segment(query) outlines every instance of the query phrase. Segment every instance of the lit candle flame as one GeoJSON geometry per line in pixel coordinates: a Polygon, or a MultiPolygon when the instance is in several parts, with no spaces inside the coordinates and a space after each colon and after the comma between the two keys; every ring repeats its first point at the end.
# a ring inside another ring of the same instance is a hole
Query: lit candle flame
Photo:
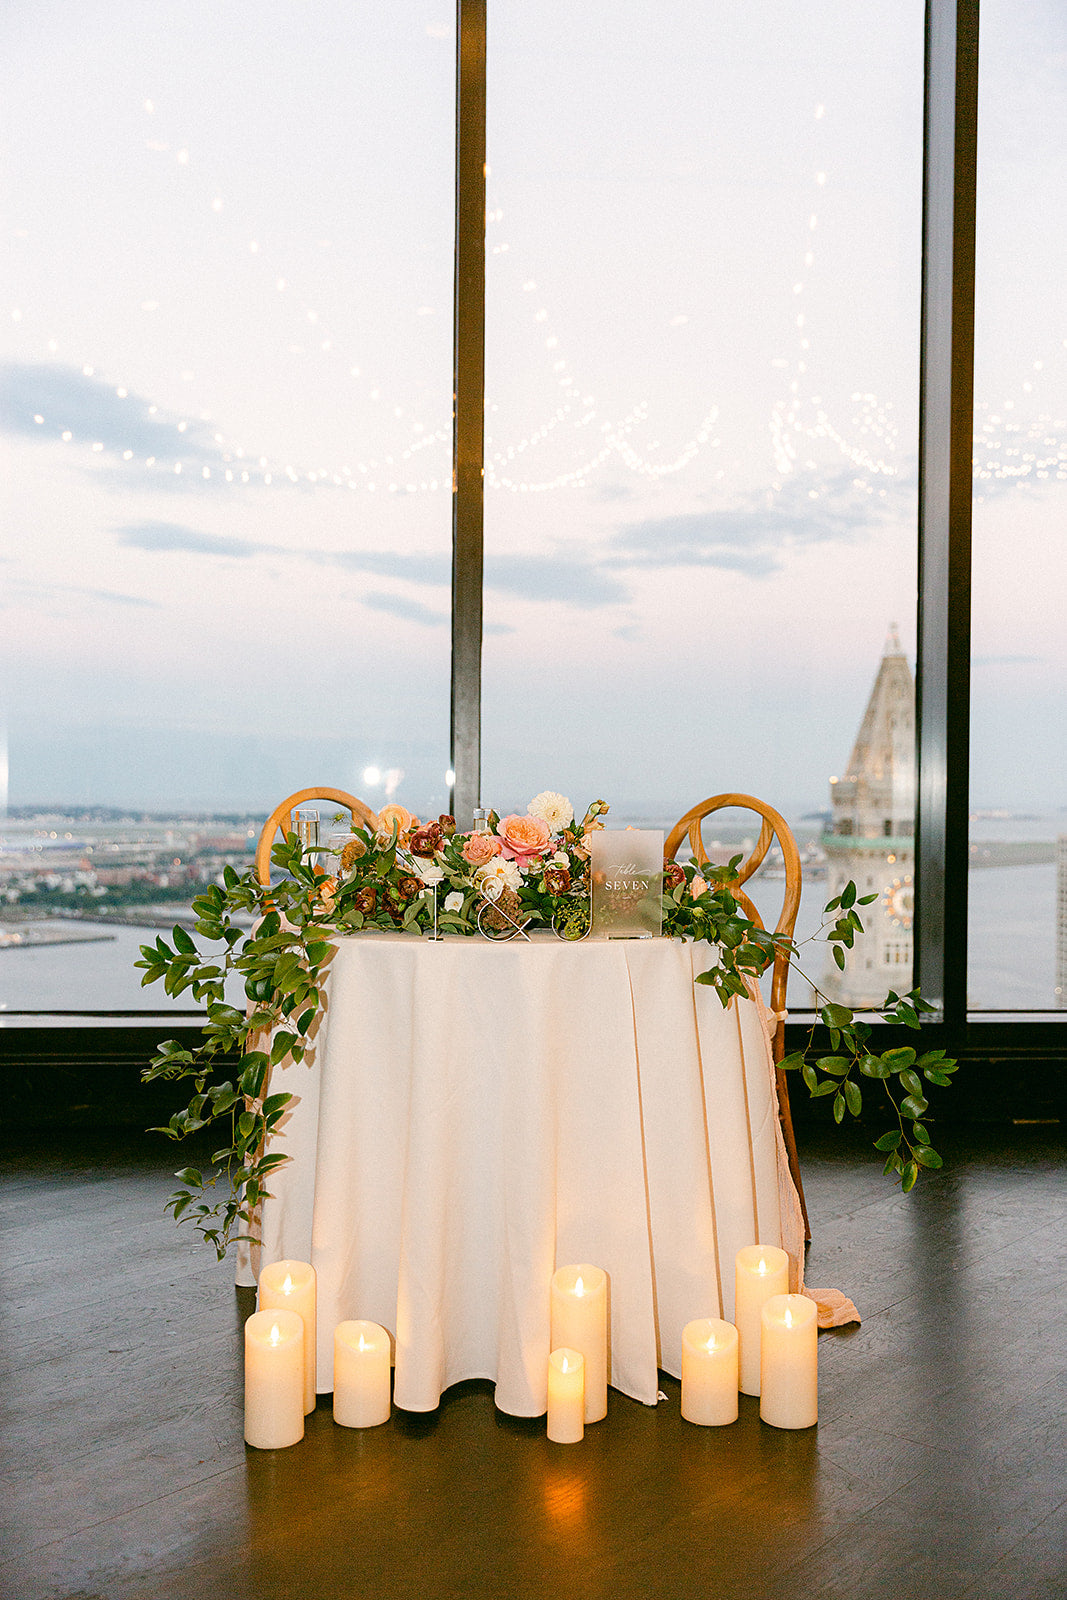
{"type": "Polygon", "coordinates": [[[368,1348],[364,1335],[361,1333],[359,1337],[358,1349],[362,1352],[368,1348]]]}
{"type": "Polygon", "coordinates": [[[275,1347],[279,1344],[282,1336],[279,1328],[277,1324],[273,1324],[270,1333],[270,1341],[275,1347]]]}
{"type": "Polygon", "coordinates": [[[585,1288],[582,1276],[579,1273],[574,1286],[574,1294],[581,1297],[585,1292],[585,1288]]]}
{"type": "Polygon", "coordinates": [[[790,1308],[787,1306],[784,1312],[784,1325],[787,1327],[791,1327],[794,1325],[790,1308]]]}
{"type": "Polygon", "coordinates": [[[280,1291],[287,1295],[292,1293],[293,1289],[293,1285],[290,1273],[287,1273],[280,1291]]]}
{"type": "Polygon", "coordinates": [[[715,1332],[712,1332],[707,1341],[706,1348],[710,1353],[718,1348],[715,1332]]]}
{"type": "Polygon", "coordinates": [[[570,1370],[568,1358],[564,1355],[561,1362],[561,1370],[564,1374],[570,1370]]]}
{"type": "Polygon", "coordinates": [[[761,1275],[765,1275],[768,1269],[764,1258],[761,1256],[757,1265],[757,1270],[761,1275]]]}

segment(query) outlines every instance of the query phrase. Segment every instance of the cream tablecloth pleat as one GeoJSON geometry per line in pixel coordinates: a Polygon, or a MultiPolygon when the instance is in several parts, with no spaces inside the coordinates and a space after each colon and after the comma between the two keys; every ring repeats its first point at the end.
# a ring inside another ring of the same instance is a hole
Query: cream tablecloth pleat
{"type": "Polygon", "coordinates": [[[612,1385],[636,1399],[655,1404],[659,1367],[679,1375],[681,1329],[693,1316],[733,1316],[733,1255],[752,1241],[783,1245],[798,1266],[804,1233],[779,1131],[765,1016],[754,999],[722,1009],[713,991],[692,981],[708,960],[707,949],[674,941],[563,944],[550,937],[504,944],[450,938],[439,942],[383,935],[341,941],[331,968],[326,1019],[309,1059],[277,1069],[270,1088],[295,1094],[276,1143],[293,1158],[273,1176],[261,1219],[262,1244],[239,1252],[238,1281],[252,1283],[262,1264],[287,1256],[312,1261],[318,1276],[318,1389],[332,1389],[332,1328],[346,1318],[369,1318],[395,1336],[395,1401],[406,1410],[431,1410],[449,1384],[476,1376],[496,1381],[496,1405],[511,1415],[537,1415],[545,1410],[550,1276],[557,1265],[589,1260],[608,1272],[612,1385]]]}

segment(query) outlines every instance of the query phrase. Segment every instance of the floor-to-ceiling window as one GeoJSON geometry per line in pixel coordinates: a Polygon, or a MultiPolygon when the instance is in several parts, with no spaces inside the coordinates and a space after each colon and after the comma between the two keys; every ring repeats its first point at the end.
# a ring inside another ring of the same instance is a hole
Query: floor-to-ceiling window
{"type": "Polygon", "coordinates": [[[4,584],[0,896],[9,943],[0,952],[0,1003],[10,1011],[137,1006],[136,928],[87,921],[94,906],[130,912],[188,898],[204,866],[249,849],[259,814],[309,781],[440,810],[447,804],[450,556],[454,20],[441,0],[390,8],[329,0],[60,6],[15,0],[2,19],[7,195],[3,287],[4,584]]]}
{"type": "MultiPolygon", "coordinates": [[[[445,0],[394,9],[285,1],[226,9],[177,1],[160,7],[10,8],[5,19],[9,185],[2,428],[8,457],[0,765],[3,927],[121,892],[131,853],[152,858],[143,898],[188,895],[190,813],[216,825],[194,848],[246,854],[257,816],[288,790],[319,780],[434,812],[447,801],[456,10],[445,0]]],[[[748,788],[785,809],[810,855],[809,923],[838,863],[880,893],[873,993],[908,981],[912,910],[905,762],[915,650],[915,545],[924,14],[921,3],[765,9],[759,23],[716,0],[658,11],[626,5],[526,10],[489,1],[483,798],[510,807],[546,785],[613,802],[613,819],[670,821],[704,793],[748,788]],[[862,767],[861,721],[877,700],[896,771],[879,819],[849,799],[886,774],[862,767]]],[[[1050,3],[1006,9],[986,0],[983,58],[975,448],[971,999],[976,1008],[1043,1007],[1056,933],[1022,891],[1051,897],[1047,852],[1062,823],[1062,741],[1056,730],[1064,377],[1056,278],[1056,184],[1062,187],[1063,21],[1050,3]]],[[[130,963],[140,934],[109,929],[106,941],[0,953],[0,1003],[13,1012],[139,1005],[130,963]]]]}
{"type": "MultiPolygon", "coordinates": [[[[612,802],[616,820],[670,824],[698,799],[725,790],[757,793],[785,812],[810,850],[805,932],[829,896],[825,838],[834,780],[843,781],[891,628],[899,624],[902,650],[914,659],[923,4],[764,8],[757,30],[745,10],[714,3],[663,11],[605,1],[580,7],[491,8],[488,95],[484,741],[483,788],[510,808],[547,785],[612,802]]],[[[850,994],[876,999],[910,973],[909,931],[880,903],[865,970],[850,973],[850,994]],[[883,971],[887,944],[907,958],[883,971]]],[[[844,868],[883,897],[910,870],[886,844],[880,815],[875,840],[857,823],[844,868]]],[[[724,846],[746,824],[740,815],[716,821],[724,846]]]]}
{"type": "Polygon", "coordinates": [[[971,790],[968,1001],[978,1011],[1043,1010],[1066,1003],[1056,992],[1056,946],[1067,939],[1064,911],[1056,903],[1056,840],[1067,833],[1067,740],[1064,735],[1067,694],[1067,561],[1067,328],[1064,315],[1063,251],[1067,214],[1067,11],[1053,0],[983,0],[980,61],[975,368],[971,790]]]}

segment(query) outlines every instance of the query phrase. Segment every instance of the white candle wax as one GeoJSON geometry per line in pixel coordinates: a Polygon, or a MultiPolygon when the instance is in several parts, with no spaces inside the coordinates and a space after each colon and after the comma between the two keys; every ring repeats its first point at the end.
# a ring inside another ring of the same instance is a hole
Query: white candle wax
{"type": "Polygon", "coordinates": [[[789,1259],[785,1251],[775,1246],[755,1245],[744,1247],[737,1252],[735,1264],[735,1322],[739,1339],[739,1388],[744,1394],[756,1396],[760,1395],[760,1368],[761,1310],[767,1298],[788,1292],[789,1259]]]}
{"type": "Polygon", "coordinates": [[[582,1354],[574,1349],[563,1347],[552,1351],[549,1357],[547,1436],[552,1442],[569,1443],[582,1441],[584,1433],[585,1405],[585,1363],[582,1354]]]}
{"type": "Polygon", "coordinates": [[[256,1311],[245,1322],[245,1382],[244,1435],[248,1444],[261,1449],[285,1448],[299,1441],[304,1433],[303,1378],[304,1367],[303,1348],[304,1329],[302,1319],[294,1312],[282,1309],[256,1311]]]}
{"type": "Polygon", "coordinates": [[[738,1416],[738,1335],[735,1326],[719,1319],[697,1319],[686,1324],[682,1333],[681,1414],[687,1421],[706,1426],[718,1426],[734,1422],[738,1416]]]}
{"type": "Polygon", "coordinates": [[[363,1428],[377,1426],[390,1418],[390,1341],[387,1331],[375,1323],[358,1319],[339,1323],[334,1333],[334,1369],[333,1414],[335,1422],[346,1427],[363,1428]]]}
{"type": "Polygon", "coordinates": [[[304,1346],[303,1403],[305,1414],[314,1411],[316,1403],[316,1275],[311,1264],[293,1260],[280,1260],[263,1269],[259,1279],[258,1305],[260,1309],[288,1309],[299,1315],[304,1322],[304,1346]]]}
{"type": "Polygon", "coordinates": [[[566,1346],[582,1353],[585,1365],[585,1420],[587,1424],[602,1419],[607,1414],[607,1276],[601,1268],[585,1264],[557,1269],[551,1281],[551,1346],[553,1350],[566,1346]]]}
{"type": "Polygon", "coordinates": [[[764,1422],[781,1429],[804,1429],[817,1423],[817,1308],[815,1302],[803,1295],[781,1294],[770,1298],[762,1307],[761,1383],[760,1416],[764,1422]]]}

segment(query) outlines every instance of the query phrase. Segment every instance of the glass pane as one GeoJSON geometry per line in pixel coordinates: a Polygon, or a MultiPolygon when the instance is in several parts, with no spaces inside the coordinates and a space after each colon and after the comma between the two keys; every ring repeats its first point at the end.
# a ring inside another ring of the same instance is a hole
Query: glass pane
{"type": "Polygon", "coordinates": [[[1067,517],[1067,342],[1063,337],[1063,261],[1067,213],[1067,13],[1051,0],[983,0],[980,64],[973,548],[972,716],[968,999],[973,1009],[1047,1009],[1065,1003],[1063,966],[1057,976],[1056,951],[1067,943],[1067,913],[1056,897],[1056,839],[1067,834],[1067,745],[1064,738],[1064,707],[1067,702],[1067,572],[1063,538],[1067,517]]]}
{"type": "MultiPolygon", "coordinates": [[[[64,907],[140,904],[146,884],[160,901],[187,900],[193,879],[218,870],[217,839],[245,860],[263,815],[289,792],[319,781],[380,803],[391,793],[419,812],[445,809],[449,675],[451,360],[454,21],[440,0],[387,8],[367,0],[258,0],[61,5],[17,0],[4,11],[4,94],[9,190],[3,357],[7,600],[0,645],[6,686],[0,928],[64,907]],[[146,833],[137,898],[96,871],[113,831],[146,833]],[[50,873],[23,859],[43,833],[50,873]],[[154,841],[166,833],[174,848],[158,860],[154,841]]],[[[72,984],[73,945],[57,945],[39,982],[27,978],[42,952],[0,953],[0,994],[8,1010],[86,1003],[85,984],[72,984]]],[[[89,993],[102,1008],[160,1002],[140,993],[122,941],[101,946],[89,993]]]]}
{"type": "MultiPolygon", "coordinates": [[[[915,598],[916,431],[921,193],[923,6],[917,1],[797,7],[777,0],[759,14],[715,0],[663,9],[604,0],[576,8],[558,3],[493,10],[489,37],[485,730],[484,795],[493,805],[521,807],[543,787],[612,802],[611,822],[669,826],[698,799],[723,791],[753,792],[787,814],[812,856],[804,919],[810,927],[828,896],[827,825],[844,820],[830,804],[830,776],[844,778],[892,622],[913,654],[915,598]]],[[[853,822],[879,836],[837,859],[876,877],[880,916],[894,937],[893,988],[909,986],[911,930],[892,920],[909,867],[892,843],[911,834],[909,805],[853,822]]]]}

